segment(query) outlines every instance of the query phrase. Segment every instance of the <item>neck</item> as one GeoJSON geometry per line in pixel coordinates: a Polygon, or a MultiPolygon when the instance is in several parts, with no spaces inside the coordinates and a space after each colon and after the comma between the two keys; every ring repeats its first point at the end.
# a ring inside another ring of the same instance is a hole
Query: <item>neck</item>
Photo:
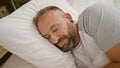
{"type": "Polygon", "coordinates": [[[80,37],[78,28],[78,24],[75,24],[75,28],[76,40],[75,44],[73,45],[73,49],[74,48],[78,45],[80,41],[80,37]]]}

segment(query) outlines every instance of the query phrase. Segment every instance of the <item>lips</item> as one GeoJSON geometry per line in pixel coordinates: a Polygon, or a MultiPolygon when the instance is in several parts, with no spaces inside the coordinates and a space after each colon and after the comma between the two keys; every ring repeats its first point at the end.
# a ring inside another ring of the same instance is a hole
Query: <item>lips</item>
{"type": "Polygon", "coordinates": [[[64,40],[61,40],[58,44],[60,48],[64,47],[66,42],[67,42],[67,39],[62,39],[64,40]]]}

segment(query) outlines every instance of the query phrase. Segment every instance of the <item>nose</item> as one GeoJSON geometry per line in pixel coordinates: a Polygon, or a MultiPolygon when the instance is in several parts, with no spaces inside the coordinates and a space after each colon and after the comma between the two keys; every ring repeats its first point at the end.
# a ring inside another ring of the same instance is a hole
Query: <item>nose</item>
{"type": "Polygon", "coordinates": [[[50,41],[52,44],[56,44],[58,41],[58,37],[55,35],[51,35],[50,37],[50,41]]]}

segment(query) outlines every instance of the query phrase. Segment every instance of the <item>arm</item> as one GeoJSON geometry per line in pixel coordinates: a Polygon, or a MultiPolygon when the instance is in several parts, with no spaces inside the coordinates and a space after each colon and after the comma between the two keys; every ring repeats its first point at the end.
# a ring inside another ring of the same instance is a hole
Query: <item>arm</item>
{"type": "Polygon", "coordinates": [[[106,53],[109,58],[110,58],[111,62],[112,63],[107,64],[104,68],[120,68],[120,43],[118,44],[114,47],[112,48],[106,53]]]}
{"type": "Polygon", "coordinates": [[[110,58],[112,62],[116,62],[120,63],[120,43],[118,44],[112,48],[106,53],[109,58],[110,58]]]}
{"type": "Polygon", "coordinates": [[[114,62],[112,62],[110,63],[103,68],[120,68],[120,63],[114,62]]]}

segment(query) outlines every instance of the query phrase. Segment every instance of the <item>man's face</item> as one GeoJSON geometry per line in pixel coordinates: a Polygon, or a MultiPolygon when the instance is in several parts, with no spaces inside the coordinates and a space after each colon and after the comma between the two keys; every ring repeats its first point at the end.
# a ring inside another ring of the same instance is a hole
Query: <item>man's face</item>
{"type": "Polygon", "coordinates": [[[74,40],[75,36],[74,32],[75,34],[74,30],[75,32],[73,25],[69,20],[69,19],[66,18],[68,17],[63,16],[56,12],[52,11],[49,11],[45,13],[39,18],[38,23],[38,30],[43,37],[47,39],[47,40],[53,44],[61,50],[65,52],[69,51],[70,49],[70,44],[75,42],[75,38],[74,40]]]}

